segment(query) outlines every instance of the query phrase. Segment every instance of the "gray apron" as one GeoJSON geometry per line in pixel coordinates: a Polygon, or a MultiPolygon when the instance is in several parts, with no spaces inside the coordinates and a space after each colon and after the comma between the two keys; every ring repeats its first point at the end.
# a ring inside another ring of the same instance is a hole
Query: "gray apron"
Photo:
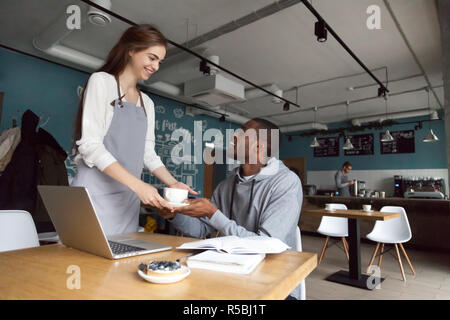
{"type": "MultiPolygon", "coordinates": [[[[338,188],[339,195],[343,197],[351,197],[350,193],[349,186],[344,186],[346,187],[338,188]]],[[[349,181],[348,176],[347,174],[343,174],[340,170],[335,174],[338,175],[337,179],[340,179],[340,183],[343,184],[348,182],[349,181]]]]}
{"type": "MultiPolygon", "coordinates": [[[[77,173],[71,186],[83,186],[87,188],[105,234],[110,235],[137,232],[140,208],[140,199],[131,189],[100,171],[97,167],[88,167],[83,161],[79,161],[77,173]]],[[[127,171],[128,171],[140,180],[144,162],[145,140],[147,129],[147,118],[140,90],[139,92],[141,107],[133,103],[122,101],[123,96],[120,96],[120,84],[116,76],[118,96],[111,104],[114,109],[114,113],[108,130],[103,141],[105,147],[127,171]]]]}

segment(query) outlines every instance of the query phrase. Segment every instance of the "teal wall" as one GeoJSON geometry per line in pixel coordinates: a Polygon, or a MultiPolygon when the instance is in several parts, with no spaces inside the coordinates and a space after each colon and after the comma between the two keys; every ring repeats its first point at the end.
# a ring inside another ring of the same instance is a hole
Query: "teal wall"
{"type": "MultiPolygon", "coordinates": [[[[374,134],[374,155],[344,156],[344,150],[342,149],[344,142],[342,136],[340,139],[340,153],[338,157],[313,157],[313,150],[310,146],[313,137],[308,137],[292,136],[292,141],[288,141],[288,134],[282,134],[282,144],[280,152],[280,157],[305,157],[307,164],[307,170],[317,171],[336,170],[346,161],[352,162],[354,170],[377,170],[400,169],[430,169],[447,168],[445,130],[445,125],[443,120],[438,121],[424,122],[422,129],[415,131],[415,153],[399,154],[381,154],[380,149],[379,133],[385,131],[386,127],[382,130],[366,130],[348,134],[353,135],[370,133],[374,134]],[[440,140],[432,143],[424,143],[422,140],[428,131],[429,124],[440,140]]],[[[400,124],[387,127],[390,131],[413,130],[416,124],[411,123],[409,124],[400,124]]],[[[351,123],[334,123],[328,125],[329,129],[344,127],[349,127],[351,123]]],[[[407,122],[430,119],[427,116],[418,118],[398,119],[397,122],[407,122]]],[[[321,137],[337,136],[337,134],[332,135],[324,135],[321,137]]]]}
{"type": "MultiPolygon", "coordinates": [[[[15,117],[19,126],[21,117],[24,111],[29,109],[38,115],[51,116],[44,129],[51,133],[65,150],[70,155],[74,121],[78,107],[77,87],[85,85],[89,74],[6,49],[0,47],[0,91],[4,92],[3,110],[0,125],[0,132],[11,127],[15,117]]],[[[215,118],[207,116],[199,116],[193,117],[185,114],[185,105],[177,102],[147,93],[155,103],[156,131],[156,150],[165,164],[175,177],[184,182],[191,180],[195,189],[202,192],[203,188],[203,165],[173,165],[169,159],[171,150],[170,135],[175,128],[185,128],[193,135],[194,121],[203,121],[203,129],[214,128],[221,129],[225,138],[225,129],[231,128],[236,130],[239,126],[226,122],[221,122],[215,118]]],[[[158,180],[144,172],[143,179],[159,187],[163,187],[158,180]]],[[[69,174],[73,176],[75,167],[72,155],[66,161],[69,174]]]]}

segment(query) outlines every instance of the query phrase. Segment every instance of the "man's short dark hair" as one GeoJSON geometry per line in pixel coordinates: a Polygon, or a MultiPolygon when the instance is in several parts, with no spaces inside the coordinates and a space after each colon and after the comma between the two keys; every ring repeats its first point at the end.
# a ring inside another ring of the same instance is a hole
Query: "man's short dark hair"
{"type": "Polygon", "coordinates": [[[267,155],[271,157],[275,155],[272,154],[271,142],[272,142],[271,134],[271,130],[278,130],[279,135],[278,140],[278,145],[280,148],[281,144],[281,135],[279,127],[273,123],[265,119],[259,118],[254,118],[250,120],[257,122],[258,124],[258,129],[266,129],[267,131],[267,155]]]}

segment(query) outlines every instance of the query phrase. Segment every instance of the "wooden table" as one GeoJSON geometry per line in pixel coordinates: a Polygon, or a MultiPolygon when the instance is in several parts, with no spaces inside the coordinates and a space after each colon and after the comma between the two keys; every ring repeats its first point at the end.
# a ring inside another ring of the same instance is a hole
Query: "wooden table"
{"type": "MultiPolygon", "coordinates": [[[[369,276],[361,274],[360,240],[360,220],[381,221],[385,221],[393,218],[400,217],[399,213],[373,211],[369,213],[361,210],[338,210],[330,211],[323,209],[319,209],[315,210],[306,210],[303,214],[318,216],[330,216],[335,217],[348,218],[349,252],[349,272],[342,270],[335,273],[326,278],[327,280],[353,286],[370,290],[374,288],[373,286],[368,286],[368,281],[369,276]]],[[[372,276],[375,281],[378,279],[380,283],[385,279],[372,276]]]]}
{"type": "MultiPolygon", "coordinates": [[[[139,263],[147,263],[151,260],[173,260],[193,252],[188,250],[172,250],[118,260],[110,260],[57,244],[0,253],[0,299],[169,299],[222,299],[226,300],[243,299],[283,299],[312,272],[317,265],[317,254],[313,253],[289,251],[279,254],[268,254],[263,262],[249,275],[241,275],[197,269],[191,269],[191,274],[181,282],[170,284],[155,284],[147,282],[138,276],[137,271],[139,263]],[[80,266],[81,289],[68,289],[66,283],[72,274],[66,272],[71,265],[80,266]]],[[[183,243],[198,239],[157,234],[141,233],[134,233],[127,236],[169,245],[175,248],[183,243]]]]}

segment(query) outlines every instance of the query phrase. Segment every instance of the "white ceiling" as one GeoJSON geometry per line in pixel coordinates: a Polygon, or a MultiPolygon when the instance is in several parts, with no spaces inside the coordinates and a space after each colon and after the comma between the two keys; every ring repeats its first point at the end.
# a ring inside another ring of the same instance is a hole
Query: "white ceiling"
{"type": "MultiPolygon", "coordinates": [[[[296,90],[285,91],[299,86],[298,101],[302,109],[291,107],[290,112],[268,118],[281,125],[307,122],[313,120],[313,112],[301,110],[376,96],[378,86],[348,91],[348,87],[375,83],[349,55],[329,33],[327,43],[318,43],[314,35],[314,16],[300,3],[202,44],[201,48],[220,57],[220,64],[243,77],[262,86],[274,83],[284,90],[284,97],[296,102],[296,90]],[[355,76],[308,85],[310,83],[355,74],[355,76]]],[[[379,68],[387,66],[390,80],[421,74],[420,70],[400,34],[383,0],[312,0],[313,5],[360,59],[368,66],[381,81],[385,81],[385,70],[379,68]],[[375,4],[381,8],[381,30],[370,30],[366,27],[367,7],[375,4]]],[[[239,0],[130,0],[126,1],[112,0],[112,11],[138,23],[151,23],[157,25],[170,40],[181,43],[246,15],[272,3],[268,0],[243,1],[239,0]]],[[[387,0],[391,7],[415,53],[424,68],[442,104],[443,99],[440,33],[436,5],[434,0],[387,0]]],[[[32,39],[65,12],[66,6],[77,2],[66,0],[3,0],[0,4],[0,43],[26,52],[88,71],[88,69],[44,54],[32,47],[32,39]]],[[[81,30],[73,32],[62,41],[63,45],[103,59],[128,25],[112,17],[112,23],[103,29],[84,22],[81,30]]],[[[427,85],[424,77],[420,76],[411,79],[390,83],[389,111],[396,112],[427,107],[427,94],[424,90],[401,95],[394,93],[422,88],[427,85]]],[[[200,76],[197,59],[188,59],[184,55],[175,59],[169,59],[152,79],[180,85],[186,81],[200,76]]],[[[282,113],[282,105],[272,103],[268,96],[229,106],[228,110],[242,113],[246,117],[265,116],[282,113]]],[[[350,118],[382,113],[386,110],[383,99],[373,99],[349,104],[350,118]]],[[[334,122],[346,119],[345,103],[337,106],[319,109],[317,116],[319,122],[334,122]]],[[[432,94],[431,103],[433,108],[439,108],[432,94]]],[[[82,8],[87,8],[84,3],[78,2],[82,8]]]]}

